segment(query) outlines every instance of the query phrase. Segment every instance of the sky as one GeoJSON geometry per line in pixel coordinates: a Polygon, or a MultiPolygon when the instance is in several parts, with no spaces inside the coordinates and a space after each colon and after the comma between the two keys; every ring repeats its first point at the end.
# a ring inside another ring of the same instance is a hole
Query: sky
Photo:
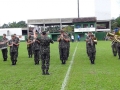
{"type": "MultiPolygon", "coordinates": [[[[27,21],[29,19],[36,19],[53,18],[76,18],[77,16],[77,0],[0,0],[0,25],[11,22],[15,21],[17,22],[22,20],[27,21]]],[[[94,11],[93,13],[94,7],[94,0],[79,0],[80,4],[80,16],[82,17],[86,16],[84,17],[94,16],[94,11]]],[[[111,18],[115,18],[119,16],[120,14],[120,0],[111,0],[111,18]]]]}

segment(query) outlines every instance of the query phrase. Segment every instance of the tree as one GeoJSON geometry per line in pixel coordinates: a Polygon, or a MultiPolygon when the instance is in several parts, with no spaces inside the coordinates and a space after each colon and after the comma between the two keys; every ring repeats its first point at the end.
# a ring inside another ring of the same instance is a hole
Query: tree
{"type": "Polygon", "coordinates": [[[69,25],[65,27],[62,29],[66,32],[72,32],[74,30],[74,26],[71,26],[69,25]]]}

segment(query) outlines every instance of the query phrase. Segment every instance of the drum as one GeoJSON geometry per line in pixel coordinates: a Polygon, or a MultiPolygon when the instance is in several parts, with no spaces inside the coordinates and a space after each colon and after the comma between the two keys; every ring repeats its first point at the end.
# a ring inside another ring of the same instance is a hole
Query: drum
{"type": "Polygon", "coordinates": [[[0,49],[3,50],[1,49],[6,49],[7,47],[6,43],[2,41],[0,41],[0,49]]]}

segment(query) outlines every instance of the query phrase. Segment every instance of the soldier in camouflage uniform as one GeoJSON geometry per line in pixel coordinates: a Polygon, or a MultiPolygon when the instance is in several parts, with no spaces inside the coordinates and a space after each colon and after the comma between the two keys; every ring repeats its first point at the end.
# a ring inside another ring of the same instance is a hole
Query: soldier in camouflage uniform
{"type": "MultiPolygon", "coordinates": [[[[16,35],[15,33],[14,35],[16,40],[20,43],[20,40],[19,39],[16,35]]],[[[17,56],[18,58],[18,53],[19,45],[17,47],[17,56]]]]}
{"type": "Polygon", "coordinates": [[[10,53],[12,65],[16,65],[17,59],[17,52],[18,48],[17,50],[19,44],[18,40],[16,40],[14,35],[12,35],[12,39],[8,42],[8,44],[10,47],[10,53]]]}
{"type": "MultiPolygon", "coordinates": [[[[2,52],[3,57],[4,61],[8,61],[7,60],[8,55],[7,57],[8,49],[6,48],[1,50],[2,52]]],[[[8,39],[6,38],[6,34],[3,34],[2,42],[6,43],[5,44],[5,47],[7,47],[8,39]]]]}
{"type": "Polygon", "coordinates": [[[39,57],[40,47],[40,43],[37,32],[36,34],[36,38],[33,44],[34,54],[34,59],[35,65],[38,64],[39,64],[39,57]]]}
{"type": "Polygon", "coordinates": [[[32,58],[33,52],[33,39],[34,39],[31,35],[31,33],[29,33],[27,40],[26,38],[27,43],[27,47],[28,53],[29,58],[32,58]]]}
{"type": "Polygon", "coordinates": [[[70,38],[66,32],[65,34],[67,38],[68,40],[69,41],[65,44],[67,44],[67,60],[69,56],[70,46],[70,38]]]}
{"type": "Polygon", "coordinates": [[[61,30],[61,35],[59,35],[57,40],[59,43],[59,49],[60,59],[62,63],[62,64],[66,64],[66,61],[68,57],[68,55],[67,50],[68,52],[67,48],[68,48],[67,44],[69,41],[68,37],[65,35],[64,36],[64,32],[65,31],[61,30]]]}
{"type": "Polygon", "coordinates": [[[91,63],[92,64],[94,64],[96,52],[96,47],[95,46],[97,43],[97,39],[93,36],[95,35],[90,35],[90,39],[89,37],[87,44],[88,42],[88,52],[91,63]]]}
{"type": "Polygon", "coordinates": [[[41,33],[43,34],[42,35],[39,40],[40,41],[41,49],[41,55],[42,65],[41,69],[42,68],[43,75],[46,75],[44,74],[49,75],[49,71],[48,73],[50,62],[50,43],[54,43],[52,42],[54,41],[47,36],[45,31],[41,33]]]}

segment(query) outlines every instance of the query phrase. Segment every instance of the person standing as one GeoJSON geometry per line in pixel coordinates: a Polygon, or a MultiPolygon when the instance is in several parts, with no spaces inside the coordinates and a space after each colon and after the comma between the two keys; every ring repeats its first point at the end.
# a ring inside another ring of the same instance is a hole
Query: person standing
{"type": "Polygon", "coordinates": [[[42,32],[42,35],[39,39],[40,44],[41,48],[41,57],[42,65],[41,70],[42,68],[42,74],[45,75],[49,75],[49,71],[48,73],[49,69],[50,61],[50,43],[54,43],[52,39],[47,36],[46,31],[42,32]]]}
{"type": "Polygon", "coordinates": [[[17,59],[17,52],[19,43],[18,40],[16,40],[14,35],[11,36],[12,39],[8,42],[8,46],[10,46],[10,53],[12,65],[16,65],[17,59]]]}
{"type": "Polygon", "coordinates": [[[89,58],[91,62],[91,64],[94,64],[96,52],[96,47],[95,46],[97,43],[97,39],[93,36],[95,35],[90,35],[90,38],[88,40],[88,48],[89,58]]]}
{"type": "Polygon", "coordinates": [[[78,41],[80,41],[80,35],[77,36],[78,41]]]}
{"type": "MultiPolygon", "coordinates": [[[[2,51],[2,55],[4,60],[2,61],[7,61],[8,55],[7,57],[8,50],[9,49],[5,48],[0,51],[2,51]]],[[[6,43],[5,44],[4,43],[5,47],[7,47],[8,39],[6,38],[6,34],[3,34],[2,42],[6,43]]]]}
{"type": "Polygon", "coordinates": [[[36,34],[36,37],[34,43],[33,42],[34,55],[34,59],[35,65],[38,64],[39,64],[39,59],[40,47],[40,43],[37,32],[36,34]]]}
{"type": "Polygon", "coordinates": [[[66,35],[64,35],[64,31],[63,30],[59,31],[61,32],[61,35],[59,35],[57,40],[59,43],[59,51],[60,59],[62,63],[62,64],[66,64],[66,62],[68,55],[67,55],[68,53],[67,54],[67,50],[68,52],[67,47],[68,49],[67,44],[69,41],[66,35]]]}
{"type": "Polygon", "coordinates": [[[34,39],[31,35],[31,33],[29,33],[27,40],[26,38],[27,44],[28,56],[30,58],[32,58],[33,53],[33,49],[32,51],[33,47],[32,49],[33,45],[33,39],[34,39]]]}
{"type": "MultiPolygon", "coordinates": [[[[14,35],[16,40],[20,43],[20,40],[19,39],[16,35],[15,33],[14,35]]],[[[17,56],[18,58],[18,53],[19,45],[17,47],[17,56]]]]}
{"type": "Polygon", "coordinates": [[[71,37],[72,42],[74,42],[74,36],[72,34],[71,37]]]}

